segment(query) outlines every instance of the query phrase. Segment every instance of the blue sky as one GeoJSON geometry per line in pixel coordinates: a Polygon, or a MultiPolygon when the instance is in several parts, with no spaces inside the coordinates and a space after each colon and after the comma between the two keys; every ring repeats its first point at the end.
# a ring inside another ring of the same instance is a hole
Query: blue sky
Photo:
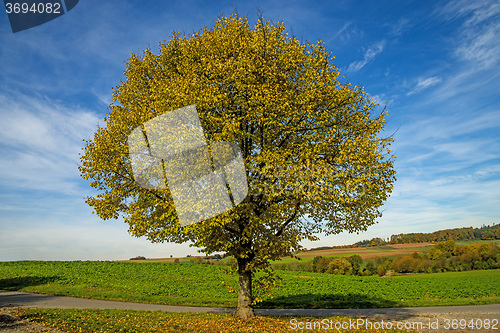
{"type": "Polygon", "coordinates": [[[280,21],[301,40],[315,43],[319,38],[336,58],[334,63],[351,83],[363,85],[368,93],[389,109],[387,134],[397,133],[395,145],[397,180],[393,194],[384,206],[384,216],[365,233],[323,237],[317,242],[303,244],[307,247],[346,244],[374,237],[388,237],[395,233],[428,232],[442,229],[500,223],[500,3],[496,1],[227,1],[194,1],[84,0],[62,17],[26,31],[12,34],[6,13],[0,13],[0,217],[0,261],[32,259],[47,260],[127,259],[134,256],[159,257],[194,255],[197,251],[186,244],[150,244],[147,240],[134,238],[127,234],[128,226],[119,220],[103,221],[92,215],[83,198],[94,193],[80,177],[77,168],[83,139],[90,139],[98,124],[103,125],[104,115],[111,100],[112,88],[120,83],[129,53],[140,53],[147,47],[154,49],[175,30],[190,33],[211,25],[219,14],[231,15],[235,7],[254,24],[260,7],[265,18],[280,21]]]}

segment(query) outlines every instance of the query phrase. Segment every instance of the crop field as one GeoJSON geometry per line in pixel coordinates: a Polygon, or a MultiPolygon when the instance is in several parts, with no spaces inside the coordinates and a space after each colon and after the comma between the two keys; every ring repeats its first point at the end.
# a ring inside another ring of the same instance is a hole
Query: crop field
{"type": "MultiPolygon", "coordinates": [[[[301,261],[306,261],[313,260],[314,256],[333,257],[345,257],[355,255],[360,255],[362,259],[368,259],[378,257],[386,257],[410,254],[414,252],[424,253],[429,251],[434,244],[430,243],[414,243],[410,244],[398,244],[378,246],[368,247],[347,248],[319,250],[308,251],[297,254],[301,261]]],[[[283,258],[279,261],[275,261],[272,263],[282,263],[299,262],[299,260],[292,258],[283,258]]]]}
{"type": "MultiPolygon", "coordinates": [[[[224,273],[224,268],[216,265],[206,265],[163,263],[103,262],[23,262],[0,262],[0,289],[13,290],[100,299],[176,305],[227,307],[235,307],[237,303],[236,293],[229,293],[222,280],[236,289],[237,276],[224,273]]],[[[291,271],[277,271],[283,280],[276,290],[274,298],[265,300],[257,306],[265,308],[355,308],[478,304],[500,303],[500,270],[475,271],[383,277],[373,276],[350,276],[291,271]]]]}

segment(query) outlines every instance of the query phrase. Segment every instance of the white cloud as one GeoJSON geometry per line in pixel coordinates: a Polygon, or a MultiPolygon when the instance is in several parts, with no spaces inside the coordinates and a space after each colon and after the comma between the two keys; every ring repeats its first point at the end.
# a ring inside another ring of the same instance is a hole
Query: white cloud
{"type": "MultiPolygon", "coordinates": [[[[434,115],[423,117],[419,114],[406,120],[406,125],[401,127],[400,133],[409,136],[407,137],[412,139],[407,141],[408,144],[414,144],[417,142],[426,142],[430,143],[439,142],[443,142],[447,140],[455,140],[461,136],[471,136],[480,137],[479,134],[484,133],[489,130],[494,130],[500,126],[500,110],[494,109],[490,111],[482,110],[481,114],[476,114],[472,117],[474,110],[466,107],[466,110],[456,110],[450,113],[438,112],[434,115]]],[[[397,146],[404,143],[400,141],[397,141],[397,146]]],[[[463,139],[470,142],[470,137],[463,139]]]]}
{"type": "Polygon", "coordinates": [[[56,191],[60,193],[76,193],[74,176],[78,176],[78,156],[83,146],[82,139],[89,139],[96,128],[99,119],[91,112],[83,109],[70,109],[66,107],[62,107],[51,101],[44,98],[38,98],[15,94],[9,95],[3,93],[0,97],[0,115],[4,129],[0,133],[0,149],[3,157],[0,161],[0,183],[6,192],[22,189],[49,191],[56,191]]]}
{"type": "Polygon", "coordinates": [[[480,70],[483,69],[492,68],[498,64],[500,60],[500,43],[497,42],[500,40],[500,22],[498,18],[500,15],[500,4],[497,0],[475,1],[462,0],[460,1],[451,1],[439,11],[439,14],[448,20],[453,20],[465,17],[458,35],[455,54],[460,60],[471,62],[473,66],[480,70]]]}
{"type": "Polygon", "coordinates": [[[450,1],[443,7],[438,10],[438,14],[449,20],[454,20],[461,17],[467,17],[465,24],[468,25],[474,25],[494,17],[500,13],[500,4],[495,0],[472,1],[466,0],[460,0],[456,1],[450,1]]]}
{"type": "Polygon", "coordinates": [[[371,61],[379,54],[382,52],[386,44],[386,40],[383,40],[373,45],[369,48],[366,51],[364,55],[363,60],[352,62],[348,67],[347,72],[356,72],[363,68],[363,67],[371,61]]]}
{"type": "MultiPolygon", "coordinates": [[[[483,102],[495,97],[498,93],[497,81],[500,76],[500,42],[500,22],[498,18],[500,14],[500,2],[493,0],[477,1],[459,0],[457,1],[450,1],[445,5],[438,8],[432,16],[442,25],[452,23],[454,28],[447,40],[442,39],[445,43],[443,48],[445,52],[442,56],[450,65],[432,69],[433,73],[439,73],[439,76],[425,77],[419,78],[413,87],[406,95],[410,96],[439,83],[436,88],[426,95],[426,99],[420,101],[420,106],[432,107],[437,103],[447,103],[450,108],[462,109],[464,102],[476,101],[483,102]]],[[[481,103],[475,102],[475,105],[470,105],[468,110],[473,110],[481,103]]]]}
{"type": "Polygon", "coordinates": [[[490,68],[497,65],[500,59],[500,43],[498,42],[500,39],[500,21],[498,21],[490,24],[483,28],[473,27],[467,29],[463,32],[464,40],[463,44],[456,49],[456,54],[461,60],[473,62],[478,69],[483,69],[490,68]]]}
{"type": "Polygon", "coordinates": [[[90,195],[92,191],[80,177],[77,168],[79,161],[78,156],[84,144],[81,140],[91,138],[99,119],[90,110],[75,108],[73,109],[43,97],[36,97],[4,92],[0,94],[0,118],[3,126],[0,132],[0,219],[0,261],[11,260],[107,260],[126,259],[140,255],[151,257],[183,256],[187,254],[196,255],[196,248],[189,248],[189,244],[178,245],[172,244],[152,244],[146,240],[133,238],[127,232],[127,225],[120,221],[103,221],[90,213],[91,209],[85,203],[83,197],[90,195]]]}
{"type": "Polygon", "coordinates": [[[349,40],[355,35],[359,34],[359,33],[356,28],[352,27],[352,22],[346,22],[338,32],[334,35],[332,39],[336,39],[337,38],[341,40],[341,41],[345,41],[349,40]]]}
{"type": "Polygon", "coordinates": [[[421,91],[427,88],[435,85],[441,82],[441,78],[434,76],[433,77],[425,78],[419,78],[416,85],[411,91],[407,93],[407,96],[409,96],[416,93],[421,91]]]}

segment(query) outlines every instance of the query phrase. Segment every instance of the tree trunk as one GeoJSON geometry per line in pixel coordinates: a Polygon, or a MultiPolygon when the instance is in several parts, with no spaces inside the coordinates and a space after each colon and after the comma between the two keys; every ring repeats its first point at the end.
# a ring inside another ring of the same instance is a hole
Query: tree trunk
{"type": "Polygon", "coordinates": [[[251,271],[246,269],[247,260],[238,259],[239,288],[238,289],[238,305],[236,314],[239,318],[246,319],[251,318],[255,316],[254,310],[252,306],[253,299],[252,292],[252,275],[251,271]]]}

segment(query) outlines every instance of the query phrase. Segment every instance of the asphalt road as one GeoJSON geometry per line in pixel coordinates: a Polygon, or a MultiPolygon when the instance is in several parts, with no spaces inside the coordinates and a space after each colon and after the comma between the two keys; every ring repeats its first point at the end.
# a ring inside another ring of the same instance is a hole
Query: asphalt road
{"type": "MultiPolygon", "coordinates": [[[[300,322],[306,323],[300,316],[311,316],[320,318],[314,320],[320,321],[324,318],[336,316],[356,318],[360,320],[364,320],[367,325],[382,321],[402,324],[409,328],[421,332],[449,332],[453,333],[464,332],[493,332],[500,333],[500,304],[493,304],[489,305],[453,306],[410,308],[343,309],[255,309],[257,315],[284,315],[291,316],[296,319],[296,325],[300,325],[300,322]],[[479,324],[486,320],[497,321],[496,328],[485,329],[477,327],[476,323],[479,324]],[[460,328],[460,320],[472,321],[476,327],[460,328]]],[[[6,291],[0,290],[0,308],[6,309],[16,307],[49,308],[103,309],[155,310],[174,312],[234,313],[235,309],[162,305],[85,299],[81,298],[36,294],[13,291],[6,291]]],[[[26,332],[25,330],[21,331],[8,330],[5,332],[26,332]]],[[[4,331],[9,327],[3,327],[4,331]]]]}

